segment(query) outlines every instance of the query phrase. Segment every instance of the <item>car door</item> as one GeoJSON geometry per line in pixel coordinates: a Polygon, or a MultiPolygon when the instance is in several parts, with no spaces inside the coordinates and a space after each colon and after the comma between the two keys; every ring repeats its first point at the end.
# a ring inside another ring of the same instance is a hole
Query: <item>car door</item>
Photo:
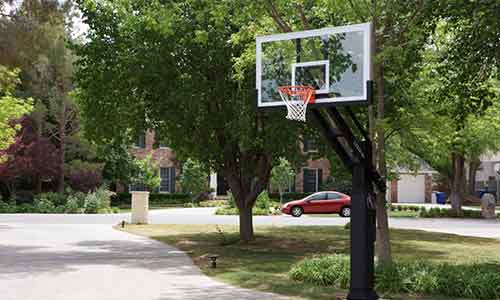
{"type": "Polygon", "coordinates": [[[306,204],[304,208],[304,212],[309,213],[317,213],[324,212],[324,208],[327,194],[323,192],[319,193],[316,193],[311,196],[306,200],[306,204]]]}
{"type": "Polygon", "coordinates": [[[343,201],[344,196],[338,193],[332,192],[328,192],[327,195],[327,199],[329,212],[332,212],[339,213],[343,205],[343,201]]]}

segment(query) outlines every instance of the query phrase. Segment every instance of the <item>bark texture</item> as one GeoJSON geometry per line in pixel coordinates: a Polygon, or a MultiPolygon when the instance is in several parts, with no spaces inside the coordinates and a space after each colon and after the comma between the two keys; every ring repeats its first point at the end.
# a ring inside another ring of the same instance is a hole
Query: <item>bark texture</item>
{"type": "Polygon", "coordinates": [[[465,179],[464,176],[464,166],[465,160],[463,155],[457,152],[453,152],[452,155],[452,170],[451,191],[450,200],[453,211],[458,214],[462,211],[463,198],[463,188],[465,179]]]}

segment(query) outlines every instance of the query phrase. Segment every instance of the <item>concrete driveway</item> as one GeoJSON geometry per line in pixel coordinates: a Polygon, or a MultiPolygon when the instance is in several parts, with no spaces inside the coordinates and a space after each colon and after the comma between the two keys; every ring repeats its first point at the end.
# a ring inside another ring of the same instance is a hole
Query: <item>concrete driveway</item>
{"type": "MultiPolygon", "coordinates": [[[[115,230],[110,226],[124,220],[130,220],[130,214],[98,215],[68,215],[32,214],[14,215],[0,214],[0,300],[128,300],[165,300],[190,299],[194,300],[211,299],[223,300],[250,299],[280,299],[275,295],[236,288],[213,280],[203,275],[185,254],[170,246],[151,240],[115,230]]],[[[390,226],[394,228],[414,229],[500,239],[500,222],[480,220],[391,218],[390,226]]],[[[190,209],[173,209],[152,211],[150,217],[151,223],[178,224],[238,224],[237,216],[215,216],[213,208],[192,208],[190,209]]],[[[335,217],[307,217],[295,218],[288,216],[255,216],[254,225],[344,225],[349,219],[335,217]]]]}
{"type": "Polygon", "coordinates": [[[108,225],[54,224],[36,224],[6,223],[2,221],[0,227],[0,299],[6,300],[164,300],[191,299],[195,300],[216,299],[228,300],[243,299],[280,299],[274,295],[237,288],[215,281],[204,275],[200,271],[185,254],[162,243],[115,230],[108,225]]]}

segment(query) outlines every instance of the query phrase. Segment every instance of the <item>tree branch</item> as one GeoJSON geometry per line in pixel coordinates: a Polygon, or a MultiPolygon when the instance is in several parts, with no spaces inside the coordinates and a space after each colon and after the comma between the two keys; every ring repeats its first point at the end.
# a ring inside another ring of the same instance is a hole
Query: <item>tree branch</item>
{"type": "Polygon", "coordinates": [[[300,18],[303,26],[305,30],[309,29],[309,23],[306,16],[304,11],[304,7],[303,6],[299,4],[298,7],[300,18]]]}
{"type": "Polygon", "coordinates": [[[268,11],[279,29],[284,32],[291,32],[292,30],[290,26],[285,22],[277,10],[272,0],[267,0],[268,7],[268,11]]]}

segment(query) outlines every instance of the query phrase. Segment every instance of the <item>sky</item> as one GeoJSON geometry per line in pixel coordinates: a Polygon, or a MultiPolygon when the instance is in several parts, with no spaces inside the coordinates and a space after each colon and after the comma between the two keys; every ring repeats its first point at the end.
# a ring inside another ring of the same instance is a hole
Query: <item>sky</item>
{"type": "MultiPolygon", "coordinates": [[[[80,37],[78,38],[84,38],[88,29],[88,25],[84,23],[81,17],[81,12],[77,11],[76,15],[73,19],[74,26],[73,30],[72,35],[74,38],[80,37]]],[[[19,6],[22,2],[22,0],[15,0],[13,4],[12,5],[6,4],[2,12],[8,14],[11,10],[19,6]]],[[[65,2],[65,0],[58,0],[60,4],[65,2]]]]}

